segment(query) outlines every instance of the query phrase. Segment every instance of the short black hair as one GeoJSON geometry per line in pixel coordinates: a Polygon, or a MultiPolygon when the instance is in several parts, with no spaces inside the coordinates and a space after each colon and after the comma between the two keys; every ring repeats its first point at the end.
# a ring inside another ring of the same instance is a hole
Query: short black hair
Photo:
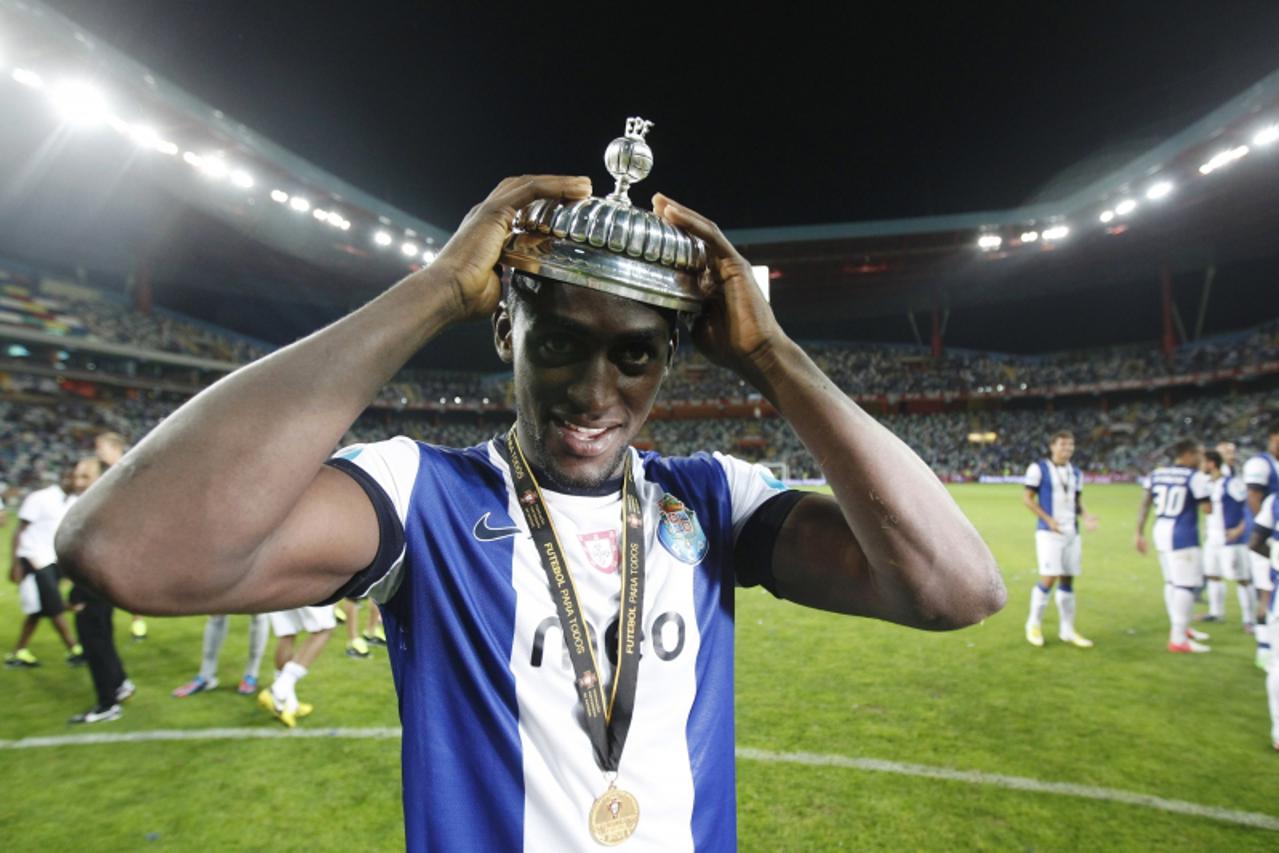
{"type": "Polygon", "coordinates": [[[1068,430],[1059,430],[1051,435],[1048,442],[1050,446],[1060,439],[1070,438],[1073,442],[1075,438],[1073,431],[1068,430]]]}
{"type": "Polygon", "coordinates": [[[1219,469],[1223,466],[1224,461],[1222,455],[1214,449],[1215,450],[1207,450],[1204,455],[1206,460],[1213,463],[1214,466],[1219,469]]]}
{"type": "Polygon", "coordinates": [[[1170,456],[1174,461],[1184,455],[1191,452],[1199,449],[1200,445],[1198,441],[1191,439],[1182,439],[1173,444],[1170,449],[1170,456]]]}

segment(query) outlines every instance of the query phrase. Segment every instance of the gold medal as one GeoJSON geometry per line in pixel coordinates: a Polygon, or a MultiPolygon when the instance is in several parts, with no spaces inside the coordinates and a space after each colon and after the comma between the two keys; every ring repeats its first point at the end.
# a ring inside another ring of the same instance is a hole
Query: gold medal
{"type": "Polygon", "coordinates": [[[594,802],[589,813],[589,827],[593,838],[602,845],[614,846],[622,843],[634,833],[639,817],[639,808],[636,798],[629,793],[610,785],[609,789],[594,802]]]}

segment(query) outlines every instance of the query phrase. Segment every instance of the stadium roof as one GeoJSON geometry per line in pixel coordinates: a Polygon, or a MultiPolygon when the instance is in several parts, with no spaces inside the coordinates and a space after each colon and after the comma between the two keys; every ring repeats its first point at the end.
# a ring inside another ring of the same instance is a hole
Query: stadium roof
{"type": "MultiPolygon", "coordinates": [[[[151,277],[171,288],[214,294],[185,306],[209,319],[269,338],[266,328],[243,326],[247,316],[266,313],[288,338],[367,298],[406,271],[428,260],[447,232],[350,185],[167,81],[38,2],[0,0],[0,107],[10,118],[0,142],[0,253],[45,263],[151,277]],[[97,130],[73,132],[70,125],[97,117],[97,130]],[[81,85],[62,78],[74,66],[81,85]],[[313,315],[289,308],[315,304],[313,315]]],[[[1097,175],[1095,158],[1023,207],[939,216],[734,230],[729,234],[756,261],[773,267],[775,304],[788,328],[806,337],[868,336],[866,321],[931,308],[964,307],[1152,277],[1161,264],[1176,274],[1272,253],[1269,223],[1274,221],[1273,181],[1279,149],[1266,134],[1279,117],[1278,71],[1180,131],[1097,175]]]]}

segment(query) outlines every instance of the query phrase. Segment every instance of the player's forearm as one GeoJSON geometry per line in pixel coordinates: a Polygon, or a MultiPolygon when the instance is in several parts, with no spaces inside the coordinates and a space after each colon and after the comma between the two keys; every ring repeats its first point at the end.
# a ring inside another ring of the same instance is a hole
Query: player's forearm
{"type": "Polygon", "coordinates": [[[794,342],[784,338],[777,345],[755,355],[747,376],[782,414],[814,458],[831,487],[848,528],[866,558],[879,592],[893,604],[900,621],[927,627],[956,627],[976,622],[1001,609],[1007,595],[992,553],[934,473],[909,447],[841,392],[794,342]]]}
{"type": "Polygon", "coordinates": [[[1046,523],[1051,522],[1051,517],[1044,511],[1033,494],[1028,491],[1023,493],[1023,503],[1036,518],[1046,523]]]}
{"type": "Polygon", "coordinates": [[[1143,537],[1152,503],[1148,494],[1143,500],[1140,508],[1137,523],[1136,534],[1143,537]]]}
{"type": "Polygon", "coordinates": [[[312,335],[232,373],[179,408],[118,463],[74,505],[57,531],[58,559],[76,579],[116,600],[144,599],[187,583],[195,593],[232,586],[248,569],[255,551],[288,515],[351,424],[404,362],[455,316],[455,304],[448,283],[423,272],[407,278],[354,313],[312,335]]]}

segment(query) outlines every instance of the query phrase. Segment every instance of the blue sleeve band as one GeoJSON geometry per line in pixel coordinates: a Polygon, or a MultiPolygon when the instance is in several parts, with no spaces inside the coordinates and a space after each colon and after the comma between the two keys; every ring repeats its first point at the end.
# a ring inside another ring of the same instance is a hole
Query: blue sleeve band
{"type": "Polygon", "coordinates": [[[375,511],[379,529],[379,546],[377,552],[369,566],[358,572],[345,584],[330,596],[315,606],[331,605],[344,598],[359,598],[365,596],[373,585],[386,576],[404,547],[404,530],[393,503],[382,487],[362,468],[347,459],[336,458],[328,460],[325,464],[350,476],[363,490],[369,498],[375,511]]]}

